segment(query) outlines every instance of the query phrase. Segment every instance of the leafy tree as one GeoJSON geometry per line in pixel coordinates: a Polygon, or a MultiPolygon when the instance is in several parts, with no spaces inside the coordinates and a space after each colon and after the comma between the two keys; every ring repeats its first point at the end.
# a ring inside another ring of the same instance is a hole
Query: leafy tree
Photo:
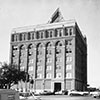
{"type": "Polygon", "coordinates": [[[23,81],[25,82],[26,81],[26,77],[27,77],[27,81],[29,81],[29,76],[27,72],[23,71],[21,71],[19,70],[17,65],[13,65],[5,63],[0,70],[1,74],[0,72],[0,88],[7,88],[8,87],[9,88],[14,85],[17,84],[18,84],[18,82],[22,80],[23,81]]]}

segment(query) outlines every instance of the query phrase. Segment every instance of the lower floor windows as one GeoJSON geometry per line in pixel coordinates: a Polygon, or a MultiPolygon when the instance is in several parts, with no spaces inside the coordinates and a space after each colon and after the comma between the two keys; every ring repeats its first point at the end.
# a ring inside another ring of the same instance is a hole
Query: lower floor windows
{"type": "Polygon", "coordinates": [[[47,73],[46,76],[47,79],[51,79],[51,73],[47,73]]]}
{"type": "Polygon", "coordinates": [[[42,66],[37,66],[37,70],[42,70],[42,66]]]}
{"type": "Polygon", "coordinates": [[[23,71],[25,70],[25,66],[20,66],[20,70],[23,71]]]}
{"type": "Polygon", "coordinates": [[[29,62],[29,64],[34,63],[34,59],[30,59],[29,62]]]}
{"type": "Polygon", "coordinates": [[[41,79],[42,78],[42,74],[38,73],[37,76],[38,79],[41,79]]]}
{"type": "Polygon", "coordinates": [[[51,64],[50,66],[49,64],[46,69],[47,70],[51,70],[52,68],[51,64]]]}
{"type": "Polygon", "coordinates": [[[61,73],[56,73],[56,78],[61,78],[62,77],[61,73]]]}
{"type": "Polygon", "coordinates": [[[29,71],[33,71],[33,66],[29,66],[28,72],[29,71]]]}
{"type": "Polygon", "coordinates": [[[56,65],[56,69],[60,70],[61,69],[61,65],[56,65]]]}
{"type": "Polygon", "coordinates": [[[73,73],[70,72],[66,73],[66,78],[72,78],[72,74],[73,73]]]}
{"type": "Polygon", "coordinates": [[[66,63],[69,62],[73,61],[72,60],[72,56],[67,56],[66,59],[66,63]]]}
{"type": "Polygon", "coordinates": [[[71,64],[67,64],[66,66],[66,70],[71,70],[72,69],[72,65],[71,64]]]}

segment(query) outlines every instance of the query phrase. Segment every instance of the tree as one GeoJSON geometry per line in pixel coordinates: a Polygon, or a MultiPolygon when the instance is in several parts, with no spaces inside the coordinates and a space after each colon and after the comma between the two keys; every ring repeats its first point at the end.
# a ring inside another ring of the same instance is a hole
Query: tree
{"type": "Polygon", "coordinates": [[[18,82],[22,80],[23,81],[25,82],[26,80],[26,74],[28,76],[27,79],[28,82],[29,80],[29,76],[27,72],[23,71],[21,71],[19,70],[17,65],[13,65],[5,63],[4,64],[0,70],[1,70],[0,77],[0,88],[7,88],[8,87],[9,88],[14,85],[17,84],[18,84],[18,82]]]}

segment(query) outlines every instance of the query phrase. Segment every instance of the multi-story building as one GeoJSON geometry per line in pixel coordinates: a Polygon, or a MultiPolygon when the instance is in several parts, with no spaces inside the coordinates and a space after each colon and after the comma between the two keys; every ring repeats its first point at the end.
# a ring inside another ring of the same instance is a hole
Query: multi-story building
{"type": "MultiPolygon", "coordinates": [[[[12,64],[16,64],[18,65],[20,70],[24,70],[28,71],[28,72],[33,80],[34,80],[34,84],[32,84],[31,89],[36,90],[48,90],[52,91],[69,90],[86,90],[87,86],[87,44],[86,37],[83,36],[75,20],[64,20],[60,13],[59,9],[57,9],[52,16],[50,21],[46,24],[33,26],[17,28],[13,29],[11,36],[11,44],[10,61],[12,64]]],[[[30,89],[30,85],[28,83],[26,88],[30,89]]],[[[24,88],[24,84],[22,87],[24,88]]]]}

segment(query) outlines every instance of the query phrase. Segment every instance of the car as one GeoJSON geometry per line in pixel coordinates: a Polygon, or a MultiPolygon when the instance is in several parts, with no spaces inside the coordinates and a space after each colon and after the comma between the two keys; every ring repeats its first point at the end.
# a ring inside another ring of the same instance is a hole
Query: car
{"type": "Polygon", "coordinates": [[[25,99],[26,97],[24,93],[23,92],[19,92],[19,99],[25,99]]]}
{"type": "Polygon", "coordinates": [[[21,95],[19,95],[19,99],[22,100],[20,99],[25,99],[25,97],[21,95]]]}
{"type": "Polygon", "coordinates": [[[45,90],[41,92],[40,95],[47,95],[48,93],[48,91],[45,91],[45,90]]]}
{"type": "Polygon", "coordinates": [[[50,95],[54,94],[54,92],[46,90],[43,91],[39,94],[42,95],[50,95]]]}
{"type": "Polygon", "coordinates": [[[62,94],[62,91],[56,91],[55,94],[62,94]]]}
{"type": "Polygon", "coordinates": [[[74,90],[71,91],[70,92],[69,90],[68,95],[73,96],[83,96],[83,92],[74,90]]]}
{"type": "Polygon", "coordinates": [[[62,94],[64,95],[68,95],[68,90],[62,90],[62,94]]]}
{"type": "Polygon", "coordinates": [[[96,91],[91,95],[95,98],[100,98],[100,92],[98,91],[96,91]]]}
{"type": "Polygon", "coordinates": [[[55,94],[66,95],[68,94],[68,90],[62,90],[55,92],[55,94]]]}
{"type": "Polygon", "coordinates": [[[89,92],[87,91],[83,91],[81,92],[83,96],[85,96],[89,95],[89,92]]]}

